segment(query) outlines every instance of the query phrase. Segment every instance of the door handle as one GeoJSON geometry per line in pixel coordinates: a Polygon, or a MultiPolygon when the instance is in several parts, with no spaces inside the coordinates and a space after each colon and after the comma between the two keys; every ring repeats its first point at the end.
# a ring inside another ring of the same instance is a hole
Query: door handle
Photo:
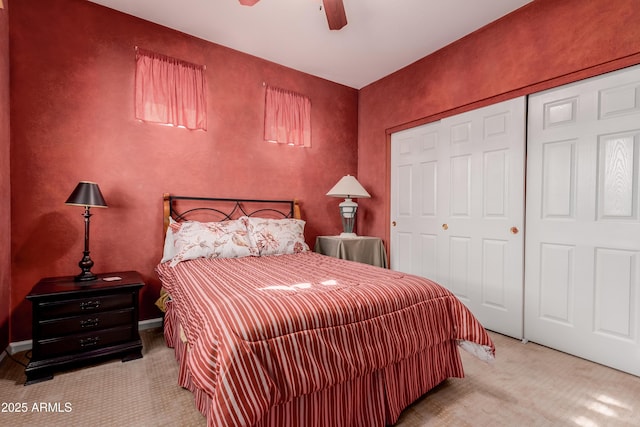
{"type": "Polygon", "coordinates": [[[392,221],[392,225],[394,228],[397,224],[396,221],[392,221]]]}
{"type": "Polygon", "coordinates": [[[443,224],[442,225],[442,229],[444,230],[448,230],[448,225],[449,224],[445,223],[443,224]]]}
{"type": "Polygon", "coordinates": [[[510,232],[515,235],[516,233],[517,235],[519,231],[518,227],[513,226],[513,227],[510,228],[510,232]]]}

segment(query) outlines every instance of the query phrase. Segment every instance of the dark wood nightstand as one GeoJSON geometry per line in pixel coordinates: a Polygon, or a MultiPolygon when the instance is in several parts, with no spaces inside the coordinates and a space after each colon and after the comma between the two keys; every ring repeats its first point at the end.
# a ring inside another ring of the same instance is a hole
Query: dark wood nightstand
{"type": "Polygon", "coordinates": [[[74,282],[74,276],[46,278],[39,281],[26,298],[33,303],[33,339],[32,358],[25,370],[27,378],[25,385],[54,378],[53,373],[64,368],[75,367],[109,357],[121,356],[123,362],[141,358],[142,343],[138,332],[139,292],[145,283],[139,273],[132,271],[98,274],[98,279],[90,282],[74,282]],[[120,277],[120,280],[107,281],[113,277],[120,277]]]}

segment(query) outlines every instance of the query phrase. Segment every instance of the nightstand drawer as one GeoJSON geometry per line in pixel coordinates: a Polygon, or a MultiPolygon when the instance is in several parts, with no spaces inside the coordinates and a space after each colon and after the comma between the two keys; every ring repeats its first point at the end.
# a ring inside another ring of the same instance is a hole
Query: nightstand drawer
{"type": "Polygon", "coordinates": [[[107,295],[98,295],[89,297],[70,300],[64,300],[40,302],[36,310],[38,311],[40,320],[72,315],[113,310],[113,309],[134,307],[137,302],[133,300],[137,293],[131,292],[122,293],[107,295]]]}
{"type": "Polygon", "coordinates": [[[92,333],[80,334],[64,337],[41,340],[37,342],[37,351],[34,346],[34,355],[36,351],[38,358],[48,358],[75,353],[84,352],[131,340],[133,333],[131,325],[122,327],[96,331],[92,333]]]}
{"type": "Polygon", "coordinates": [[[133,307],[124,309],[104,312],[99,312],[78,316],[67,317],[41,321],[38,324],[40,336],[44,338],[50,338],[57,337],[90,331],[97,329],[111,328],[122,325],[130,325],[136,320],[133,319],[134,311],[133,307]]]}

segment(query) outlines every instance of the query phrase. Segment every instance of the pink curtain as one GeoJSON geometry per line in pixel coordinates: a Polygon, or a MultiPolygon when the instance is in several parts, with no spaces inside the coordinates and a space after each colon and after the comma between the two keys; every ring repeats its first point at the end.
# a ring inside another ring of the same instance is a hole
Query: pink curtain
{"type": "Polygon", "coordinates": [[[308,97],[282,89],[266,86],[265,105],[264,139],[271,142],[275,142],[298,146],[311,147],[311,102],[308,97]]]}
{"type": "Polygon", "coordinates": [[[143,121],[181,126],[190,129],[207,129],[206,105],[206,90],[205,67],[197,65],[142,49],[136,47],[135,104],[135,114],[136,118],[143,121]]]}

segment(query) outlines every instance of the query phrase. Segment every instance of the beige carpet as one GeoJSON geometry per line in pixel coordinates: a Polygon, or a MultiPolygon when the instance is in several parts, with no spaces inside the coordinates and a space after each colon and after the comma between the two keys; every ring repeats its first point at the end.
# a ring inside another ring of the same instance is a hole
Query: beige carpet
{"type": "MultiPolygon", "coordinates": [[[[640,378],[626,374],[531,343],[526,344],[497,334],[491,334],[496,343],[498,358],[491,366],[463,352],[466,378],[448,380],[405,410],[396,426],[404,427],[425,426],[640,426],[640,378]]],[[[26,386],[23,368],[7,357],[0,363],[0,425],[21,426],[206,426],[205,420],[194,407],[191,393],[177,386],[177,367],[172,350],[166,347],[159,328],[141,332],[144,344],[144,358],[125,363],[116,360],[77,370],[56,374],[53,380],[26,386]],[[23,413],[6,413],[23,402],[28,410],[23,413]],[[58,409],[62,412],[38,412],[41,403],[50,409],[58,409]]],[[[18,356],[24,362],[24,353],[18,356]]]]}

